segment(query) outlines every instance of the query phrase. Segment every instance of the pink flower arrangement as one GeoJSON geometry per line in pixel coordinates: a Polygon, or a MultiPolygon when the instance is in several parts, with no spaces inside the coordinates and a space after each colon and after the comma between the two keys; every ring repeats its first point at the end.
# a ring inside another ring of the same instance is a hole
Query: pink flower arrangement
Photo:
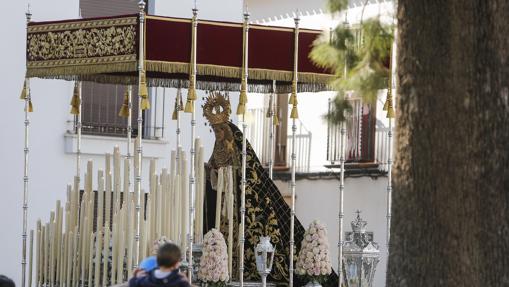
{"type": "Polygon", "coordinates": [[[316,220],[310,224],[308,229],[305,233],[304,237],[296,264],[296,274],[309,278],[309,280],[322,281],[332,273],[332,268],[329,253],[329,246],[327,236],[327,231],[325,226],[316,220]]]}
{"type": "Polygon", "coordinates": [[[217,229],[213,229],[205,234],[203,242],[203,253],[200,262],[198,276],[202,281],[207,282],[209,286],[225,286],[229,278],[228,269],[228,260],[227,247],[223,236],[217,229]]]}

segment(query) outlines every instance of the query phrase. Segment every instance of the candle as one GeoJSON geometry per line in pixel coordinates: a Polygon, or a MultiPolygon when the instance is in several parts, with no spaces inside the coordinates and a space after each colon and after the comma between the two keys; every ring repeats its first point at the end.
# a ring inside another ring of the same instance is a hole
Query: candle
{"type": "MultiPolygon", "coordinates": [[[[94,286],[97,287],[101,286],[100,281],[100,266],[101,260],[102,240],[102,231],[98,231],[97,234],[96,240],[95,259],[94,282],[94,286]]],[[[91,286],[90,282],[88,286],[91,286]]]]}
{"type": "Polygon", "coordinates": [[[232,262],[233,254],[233,213],[234,215],[233,206],[234,201],[233,188],[233,180],[232,167],[230,166],[226,169],[227,175],[226,174],[227,182],[228,204],[228,258],[229,274],[233,274],[233,260],[232,262]]]}
{"type": "Polygon", "coordinates": [[[93,264],[94,250],[94,246],[95,234],[92,232],[91,232],[89,237],[90,239],[88,256],[87,269],[88,286],[94,286],[92,285],[93,279],[93,264]]]}
{"type": "Polygon", "coordinates": [[[215,228],[220,231],[220,226],[222,206],[222,196],[224,179],[223,174],[224,170],[225,169],[221,168],[218,170],[217,181],[217,186],[216,188],[217,192],[216,205],[215,228]]]}
{"type": "Polygon", "coordinates": [[[104,239],[104,243],[103,244],[104,248],[103,255],[104,253],[104,258],[103,263],[104,261],[103,268],[103,273],[102,271],[103,276],[102,281],[102,285],[100,286],[107,286],[108,284],[108,280],[109,276],[108,271],[108,260],[110,253],[110,248],[109,250],[110,244],[110,230],[109,225],[105,227],[104,239]]]}
{"type": "Polygon", "coordinates": [[[188,232],[189,216],[188,218],[189,206],[189,191],[188,180],[187,161],[185,157],[185,152],[182,151],[181,158],[182,163],[182,167],[181,188],[181,198],[182,202],[181,219],[182,224],[181,229],[181,246],[184,253],[187,247],[186,237],[188,232]]]}
{"type": "Polygon", "coordinates": [[[38,220],[37,223],[37,227],[36,244],[37,242],[36,251],[36,261],[37,259],[36,266],[36,286],[40,286],[41,284],[40,280],[41,268],[41,237],[42,233],[41,226],[41,220],[38,220]]]}
{"type": "Polygon", "coordinates": [[[30,230],[30,240],[29,259],[29,271],[28,282],[28,286],[32,286],[32,282],[33,266],[33,257],[34,231],[32,230],[30,230]]]}
{"type": "Polygon", "coordinates": [[[113,201],[114,205],[114,213],[118,213],[120,209],[120,156],[119,147],[115,146],[114,150],[113,171],[113,183],[114,197],[113,201]]]}

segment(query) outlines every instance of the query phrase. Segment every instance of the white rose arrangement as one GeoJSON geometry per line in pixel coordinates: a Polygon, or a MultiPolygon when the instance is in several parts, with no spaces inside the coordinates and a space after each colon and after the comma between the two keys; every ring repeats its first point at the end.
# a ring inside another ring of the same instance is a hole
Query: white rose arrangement
{"type": "Polygon", "coordinates": [[[332,268],[329,253],[329,245],[327,237],[327,231],[325,225],[316,220],[309,225],[309,227],[305,233],[304,238],[301,244],[301,248],[296,265],[296,273],[301,276],[306,278],[310,281],[315,281],[323,284],[332,272],[332,268]]]}
{"type": "Polygon", "coordinates": [[[228,258],[227,247],[223,236],[217,229],[213,229],[205,234],[203,242],[203,251],[200,263],[198,275],[199,278],[210,286],[217,287],[221,287],[226,286],[226,282],[229,280],[228,267],[228,258]]]}

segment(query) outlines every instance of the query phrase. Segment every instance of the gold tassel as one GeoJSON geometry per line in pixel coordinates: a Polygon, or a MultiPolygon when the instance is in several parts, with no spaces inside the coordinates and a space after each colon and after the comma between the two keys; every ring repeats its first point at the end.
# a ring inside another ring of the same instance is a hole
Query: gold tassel
{"type": "Polygon", "coordinates": [[[177,92],[177,94],[175,99],[174,110],[172,114],[172,120],[177,120],[178,118],[178,112],[182,110],[182,103],[181,92],[180,87],[177,92]]]}
{"type": "Polygon", "coordinates": [[[245,113],[245,104],[239,103],[239,104],[237,108],[236,114],[239,115],[244,115],[245,113]]]}
{"type": "Polygon", "coordinates": [[[297,83],[294,81],[293,80],[291,94],[289,101],[289,104],[293,105],[297,105],[298,104],[297,97],[297,83]]]}
{"type": "Polygon", "coordinates": [[[26,78],[23,85],[23,87],[20,97],[21,100],[25,100],[26,99],[28,95],[28,91],[26,83],[26,78]]]}
{"type": "Polygon", "coordinates": [[[194,107],[193,109],[194,103],[194,101],[188,98],[186,102],[186,104],[184,110],[185,113],[193,113],[194,111],[194,107]]]}
{"type": "Polygon", "coordinates": [[[395,114],[394,109],[392,105],[392,101],[390,101],[388,106],[387,113],[387,118],[394,118],[395,116],[395,114]]]}
{"type": "Polygon", "coordinates": [[[124,101],[122,105],[118,115],[121,117],[127,118],[129,115],[129,91],[128,93],[127,89],[124,95],[124,101]]]}
{"type": "Polygon", "coordinates": [[[28,104],[28,112],[31,112],[29,113],[33,112],[33,106],[32,101],[33,100],[29,99],[28,104]]]}
{"type": "Polygon", "coordinates": [[[279,120],[277,114],[274,114],[273,118],[273,122],[274,126],[278,126],[279,124],[279,120]]]}
{"type": "Polygon", "coordinates": [[[190,83],[188,91],[188,99],[194,101],[197,99],[195,84],[194,76],[191,76],[190,79],[190,83]]]}
{"type": "Polygon", "coordinates": [[[298,119],[299,117],[297,107],[297,105],[293,105],[291,112],[290,118],[294,119],[298,119]]]}
{"type": "Polygon", "coordinates": [[[273,113],[273,98],[271,97],[270,96],[269,103],[266,115],[267,118],[270,118],[272,113],[273,113]]]}
{"type": "Polygon", "coordinates": [[[386,102],[387,102],[387,118],[394,118],[395,114],[392,102],[392,98],[388,98],[386,102]]]}
{"type": "Polygon", "coordinates": [[[140,85],[139,89],[140,87],[139,95],[142,99],[141,104],[141,109],[143,110],[150,109],[150,103],[148,99],[148,90],[146,81],[146,77],[145,72],[142,72],[141,76],[140,85]]]}
{"type": "Polygon", "coordinates": [[[389,102],[389,97],[388,97],[385,102],[383,107],[383,111],[387,111],[388,110],[389,102]]]}
{"type": "Polygon", "coordinates": [[[73,93],[73,94],[70,105],[71,105],[71,109],[70,113],[74,115],[78,115],[79,113],[80,100],[79,93],[80,93],[78,84],[79,83],[75,82],[73,93]]]}

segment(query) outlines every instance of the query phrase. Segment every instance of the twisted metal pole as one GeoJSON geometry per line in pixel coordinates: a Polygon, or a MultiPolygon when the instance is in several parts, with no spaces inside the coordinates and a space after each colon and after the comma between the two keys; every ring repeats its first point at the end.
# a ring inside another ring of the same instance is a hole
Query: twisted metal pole
{"type": "Polygon", "coordinates": [[[137,119],[138,129],[137,136],[138,144],[136,152],[137,152],[137,162],[135,179],[136,185],[136,192],[137,196],[136,203],[136,230],[135,241],[136,245],[134,267],[138,267],[140,251],[140,235],[141,213],[140,214],[141,206],[141,180],[142,158],[142,144],[143,124],[142,99],[141,95],[142,81],[142,73],[144,73],[144,33],[145,11],[145,1],[141,0],[138,2],[139,8],[140,30],[139,41],[139,50],[138,73],[138,87],[139,91],[138,102],[138,115],[137,119]]]}
{"type": "MultiPolygon", "coordinates": [[[[195,100],[192,101],[191,124],[191,131],[190,154],[190,165],[189,188],[189,215],[187,232],[188,248],[188,279],[190,283],[192,283],[193,267],[193,235],[195,210],[195,206],[194,202],[196,185],[195,182],[195,161],[196,153],[195,148],[196,126],[195,100]]],[[[193,75],[192,79],[195,88],[196,84],[196,52],[197,30],[198,23],[197,18],[198,9],[195,6],[192,10],[193,15],[192,22],[192,28],[193,30],[192,35],[194,44],[192,48],[192,63],[193,67],[192,71],[193,75]]]]}
{"type": "MultiPolygon", "coordinates": [[[[290,229],[290,233],[289,276],[289,287],[293,287],[294,263],[294,254],[295,244],[294,240],[295,226],[295,204],[296,182],[296,135],[297,127],[296,122],[298,115],[291,115],[292,121],[292,136],[291,159],[291,210],[290,229]]],[[[300,18],[298,12],[294,20],[295,25],[294,62],[294,77],[292,87],[295,99],[293,105],[296,112],[297,101],[296,96],[297,98],[298,67],[299,27],[300,18]]]]}
{"type": "MultiPolygon", "coordinates": [[[[26,267],[27,245],[27,226],[28,206],[29,178],[28,174],[29,160],[29,128],[30,122],[28,114],[29,112],[29,104],[31,99],[30,82],[28,78],[26,78],[25,81],[26,92],[24,114],[25,112],[24,125],[24,174],[23,178],[24,186],[22,211],[23,209],[23,219],[22,242],[22,259],[21,263],[22,267],[22,279],[21,286],[24,287],[26,286],[26,267]]],[[[28,23],[30,23],[32,14],[28,9],[25,15],[26,15],[27,29],[28,33],[28,23]]]]}
{"type": "Polygon", "coordinates": [[[268,165],[269,163],[269,177],[272,181],[273,177],[274,153],[274,129],[275,131],[274,124],[275,124],[274,119],[275,111],[274,104],[276,96],[276,82],[274,79],[272,87],[272,92],[269,97],[270,97],[269,102],[269,123],[270,127],[269,132],[269,149],[268,153],[269,159],[268,165]]]}
{"type": "MultiPolygon", "coordinates": [[[[240,256],[239,271],[239,279],[240,287],[244,287],[244,269],[245,239],[245,206],[246,186],[247,150],[247,144],[246,133],[247,125],[245,117],[245,109],[242,115],[242,157],[241,200],[241,206],[240,210],[241,216],[240,230],[239,231],[240,237],[239,241],[240,247],[239,258],[240,256]]],[[[244,76],[243,79],[243,83],[246,88],[246,98],[247,96],[248,65],[248,41],[249,19],[250,15],[246,7],[243,15],[244,17],[244,36],[243,71],[244,76]]]]}
{"type": "Polygon", "coordinates": [[[339,226],[338,230],[339,234],[338,249],[338,281],[339,287],[343,286],[342,285],[343,277],[343,260],[342,262],[343,254],[343,249],[344,241],[343,237],[344,205],[344,186],[345,156],[345,142],[346,128],[346,124],[343,120],[340,125],[340,175],[339,198],[339,226]]]}

